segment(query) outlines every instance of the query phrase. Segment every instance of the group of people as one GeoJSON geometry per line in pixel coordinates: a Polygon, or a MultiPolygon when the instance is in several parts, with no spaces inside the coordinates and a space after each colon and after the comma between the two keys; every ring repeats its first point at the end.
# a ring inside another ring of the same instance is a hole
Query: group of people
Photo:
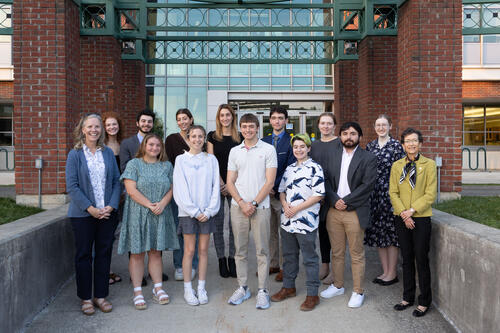
{"type": "Polygon", "coordinates": [[[82,301],[82,313],[92,315],[97,307],[103,312],[111,312],[112,305],[107,299],[110,284],[120,279],[110,268],[115,229],[121,219],[118,254],[129,253],[129,270],[134,292],[133,303],[138,311],[148,308],[141,288],[148,283],[144,277],[145,255],[148,255],[148,269],[153,285],[153,301],[165,305],[170,301],[162,282],[169,278],[162,271],[162,251],[172,250],[176,280],[184,280],[184,299],[188,305],[208,304],[206,280],[210,234],[213,234],[221,278],[236,277],[239,285],[228,300],[229,304],[238,305],[252,297],[248,281],[248,245],[251,231],[255,243],[258,281],[256,300],[256,309],[268,309],[271,301],[280,302],[296,295],[295,281],[299,270],[299,253],[302,254],[306,277],[306,297],[299,309],[303,311],[313,310],[321,300],[344,294],[344,276],[346,241],[350,252],[353,284],[353,290],[347,306],[358,309],[364,303],[365,245],[377,247],[383,272],[372,280],[377,285],[388,286],[398,282],[396,266],[400,247],[403,260],[403,300],[393,308],[401,312],[415,303],[415,261],[417,266],[420,295],[413,316],[425,316],[431,302],[430,275],[428,256],[431,231],[431,207],[436,195],[436,163],[419,153],[424,138],[418,130],[408,128],[401,134],[401,143],[389,135],[392,124],[388,115],[379,115],[374,125],[378,138],[361,148],[362,129],[356,121],[343,123],[335,137],[336,119],[331,112],[320,114],[317,125],[322,137],[313,143],[307,134],[290,135],[285,130],[289,115],[283,106],[272,106],[269,117],[273,133],[259,140],[259,120],[254,114],[244,114],[238,119],[230,104],[221,104],[216,115],[216,130],[207,134],[202,126],[196,124],[189,109],[180,109],[175,113],[179,132],[168,136],[165,141],[152,132],[155,114],[147,109],[137,115],[137,134],[121,141],[121,120],[117,113],[88,114],[83,117],[74,131],[75,145],[68,155],[66,171],[67,191],[71,199],[68,215],[75,234],[77,295],[82,301]],[[229,249],[226,257],[224,229],[226,201],[229,206],[229,249]],[[275,281],[283,281],[282,288],[271,296],[269,292],[269,276],[276,273],[275,281]],[[198,280],[196,292],[191,284],[197,272],[198,280]],[[319,236],[321,263],[315,246],[319,236]],[[321,281],[330,286],[319,293],[321,281]]]}

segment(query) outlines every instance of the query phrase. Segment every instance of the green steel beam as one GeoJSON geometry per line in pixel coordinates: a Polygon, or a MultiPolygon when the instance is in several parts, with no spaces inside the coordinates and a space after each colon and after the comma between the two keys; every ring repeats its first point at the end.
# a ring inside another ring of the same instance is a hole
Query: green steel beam
{"type": "Polygon", "coordinates": [[[157,41],[264,41],[262,42],[271,41],[331,41],[334,39],[330,36],[148,36],[146,40],[157,41]]]}

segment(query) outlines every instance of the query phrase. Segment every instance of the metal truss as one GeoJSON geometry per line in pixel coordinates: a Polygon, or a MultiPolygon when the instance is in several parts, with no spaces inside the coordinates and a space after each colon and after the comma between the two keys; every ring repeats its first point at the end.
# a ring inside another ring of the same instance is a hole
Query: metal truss
{"type": "Polygon", "coordinates": [[[473,35],[500,34],[500,1],[483,1],[479,0],[471,1],[463,0],[463,12],[462,17],[463,31],[462,29],[463,35],[473,35]]]}
{"type": "Polygon", "coordinates": [[[234,0],[201,0],[182,3],[167,3],[148,0],[79,0],[82,35],[112,35],[122,41],[123,59],[140,59],[149,63],[333,63],[341,59],[357,59],[357,42],[368,35],[396,35],[398,7],[404,0],[330,0],[314,3],[298,3],[294,1],[234,0]]]}

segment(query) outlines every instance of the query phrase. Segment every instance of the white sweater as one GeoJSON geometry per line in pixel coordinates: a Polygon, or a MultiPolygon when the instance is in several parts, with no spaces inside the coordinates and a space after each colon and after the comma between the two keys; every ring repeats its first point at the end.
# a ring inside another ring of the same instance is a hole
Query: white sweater
{"type": "Polygon", "coordinates": [[[186,151],[184,154],[178,156],[175,161],[175,165],[173,175],[173,193],[174,199],[178,207],[178,217],[190,217],[195,218],[202,213],[209,218],[214,216],[218,213],[220,205],[220,193],[219,170],[218,162],[214,155],[202,152],[194,155],[186,151]]]}

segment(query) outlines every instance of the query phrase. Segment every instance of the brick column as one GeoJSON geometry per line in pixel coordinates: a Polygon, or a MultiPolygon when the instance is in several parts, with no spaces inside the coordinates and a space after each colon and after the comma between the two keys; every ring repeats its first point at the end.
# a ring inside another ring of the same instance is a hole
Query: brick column
{"type": "Polygon", "coordinates": [[[379,114],[387,114],[392,118],[394,125],[391,133],[394,137],[398,138],[397,115],[397,36],[368,36],[359,43],[358,50],[359,59],[358,64],[358,119],[364,133],[363,144],[366,144],[376,138],[376,134],[374,130],[374,122],[379,114]]]}
{"type": "Polygon", "coordinates": [[[343,122],[350,121],[356,121],[358,118],[358,60],[340,60],[334,66],[334,92],[335,96],[334,101],[334,111],[338,124],[337,129],[343,122]]]}
{"type": "Polygon", "coordinates": [[[142,61],[136,60],[122,60],[123,78],[123,82],[121,91],[122,109],[120,110],[120,114],[123,119],[125,135],[122,137],[127,137],[137,132],[136,123],[136,116],[138,112],[146,107],[145,69],[145,65],[142,61]]]}
{"type": "Polygon", "coordinates": [[[462,168],[460,147],[462,140],[462,106],[461,102],[462,88],[461,76],[462,72],[462,4],[460,0],[445,1],[423,0],[408,0],[400,7],[398,17],[398,63],[397,78],[398,90],[397,103],[399,116],[398,123],[400,130],[410,126],[421,130],[424,136],[423,152],[427,157],[434,158],[439,154],[443,159],[443,167],[441,171],[441,191],[457,193],[461,191],[461,176],[462,168]]]}
{"type": "Polygon", "coordinates": [[[13,120],[14,130],[15,160],[16,166],[15,170],[17,202],[36,205],[38,201],[38,171],[35,167],[35,158],[43,158],[44,164],[42,175],[42,191],[44,208],[64,201],[65,182],[64,180],[66,155],[71,146],[71,128],[67,124],[73,122],[76,114],[80,112],[79,90],[80,76],[78,69],[80,65],[79,49],[73,46],[79,44],[79,12],[77,7],[71,0],[16,0],[13,5],[13,61],[15,69],[14,94],[14,113],[13,120]]]}

